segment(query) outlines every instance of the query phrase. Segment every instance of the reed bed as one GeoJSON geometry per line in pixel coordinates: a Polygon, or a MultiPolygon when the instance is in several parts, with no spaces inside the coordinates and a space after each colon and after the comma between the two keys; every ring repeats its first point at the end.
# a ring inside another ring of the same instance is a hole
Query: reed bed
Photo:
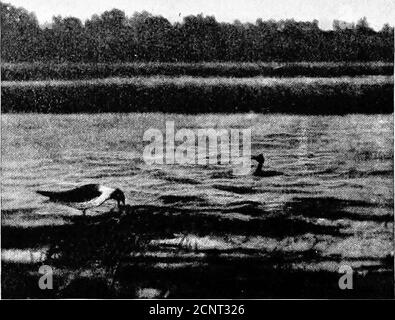
{"type": "Polygon", "coordinates": [[[110,63],[65,63],[61,64],[49,63],[6,63],[1,65],[1,76],[3,81],[15,81],[38,80],[59,79],[64,80],[87,79],[115,77],[150,76],[155,75],[178,76],[185,75],[199,77],[254,77],[258,76],[275,77],[293,77],[297,76],[318,77],[356,76],[367,75],[393,75],[393,63],[383,62],[365,62],[361,63],[349,62],[329,62],[267,63],[247,63],[217,62],[207,63],[110,63]]]}
{"type": "Polygon", "coordinates": [[[393,76],[383,76],[315,78],[310,77],[280,78],[255,77],[251,78],[197,77],[184,76],[180,77],[160,76],[147,77],[114,78],[81,80],[15,81],[2,81],[2,112],[79,113],[110,112],[148,112],[152,111],[186,113],[197,113],[216,112],[220,113],[237,112],[266,112],[312,114],[380,113],[393,113],[393,76]]]}

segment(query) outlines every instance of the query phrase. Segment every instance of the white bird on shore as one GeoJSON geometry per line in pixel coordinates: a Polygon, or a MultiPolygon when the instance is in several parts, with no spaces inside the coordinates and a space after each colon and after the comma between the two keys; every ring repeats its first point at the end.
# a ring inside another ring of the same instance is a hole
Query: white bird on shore
{"type": "Polygon", "coordinates": [[[99,206],[108,200],[112,199],[117,201],[118,207],[119,209],[121,205],[125,205],[125,195],[121,190],[117,188],[113,188],[96,184],[88,184],[70,190],[64,191],[55,192],[51,191],[35,191],[39,194],[48,197],[50,201],[60,203],[77,209],[82,210],[84,216],[87,210],[91,208],[99,206]]]}

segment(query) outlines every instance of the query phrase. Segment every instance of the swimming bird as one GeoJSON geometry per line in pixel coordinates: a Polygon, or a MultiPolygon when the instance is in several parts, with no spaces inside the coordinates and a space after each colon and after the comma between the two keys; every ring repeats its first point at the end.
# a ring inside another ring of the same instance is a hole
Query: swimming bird
{"type": "Polygon", "coordinates": [[[86,215],[86,210],[95,207],[99,206],[108,200],[112,199],[117,201],[118,207],[119,209],[121,205],[125,205],[125,195],[121,190],[117,188],[113,188],[97,184],[88,184],[70,190],[57,192],[49,191],[35,191],[39,194],[48,197],[50,201],[61,203],[66,205],[83,211],[83,215],[86,215]]]}
{"type": "Polygon", "coordinates": [[[253,174],[254,176],[265,177],[270,177],[282,175],[284,174],[281,172],[269,170],[262,171],[263,163],[264,165],[265,160],[264,156],[261,154],[260,154],[256,156],[252,156],[251,159],[257,161],[258,163],[258,165],[256,169],[253,174]]]}

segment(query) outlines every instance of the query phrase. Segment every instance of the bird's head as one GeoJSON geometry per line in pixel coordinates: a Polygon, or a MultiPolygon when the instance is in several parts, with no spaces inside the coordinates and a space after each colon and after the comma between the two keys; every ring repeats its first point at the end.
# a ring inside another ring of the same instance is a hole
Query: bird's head
{"type": "Polygon", "coordinates": [[[117,188],[111,193],[110,198],[116,200],[118,204],[118,208],[122,202],[123,207],[124,205],[125,207],[125,194],[121,190],[117,188]]]}
{"type": "Polygon", "coordinates": [[[257,161],[259,163],[263,164],[265,161],[265,159],[263,155],[262,154],[258,154],[260,155],[252,156],[251,159],[257,161]]]}

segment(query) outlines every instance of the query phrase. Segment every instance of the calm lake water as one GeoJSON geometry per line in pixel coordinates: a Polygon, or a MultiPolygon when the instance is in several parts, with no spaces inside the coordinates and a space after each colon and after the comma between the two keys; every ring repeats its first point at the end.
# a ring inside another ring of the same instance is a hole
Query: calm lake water
{"type": "MultiPolygon", "coordinates": [[[[2,190],[3,226],[19,226],[23,227],[69,223],[66,217],[80,213],[66,207],[48,203],[35,190],[62,190],[86,183],[98,183],[118,187],[125,191],[128,205],[154,209],[172,208],[173,214],[181,215],[185,212],[196,217],[191,226],[174,225],[174,235],[164,238],[159,236],[151,242],[158,247],[179,244],[183,237],[186,246],[193,247],[195,251],[214,249],[220,252],[232,250],[248,254],[252,249],[255,254],[278,251],[296,253],[312,249],[320,259],[312,261],[291,261],[292,268],[336,271],[341,263],[345,262],[357,268],[382,267],[382,260],[393,252],[393,115],[302,116],[251,114],[218,115],[130,114],[54,115],[34,114],[4,114],[2,118],[2,190]],[[265,168],[284,172],[283,176],[264,178],[251,176],[233,176],[229,165],[147,165],[142,159],[144,131],[150,128],[164,129],[165,121],[174,121],[176,128],[252,128],[252,154],[264,153],[266,159],[265,168]],[[216,224],[207,223],[211,219],[218,219],[216,224]]],[[[113,204],[89,211],[91,215],[98,215],[111,209],[113,204]]],[[[5,249],[2,259],[10,259],[18,254],[8,257],[5,249]]]]}

